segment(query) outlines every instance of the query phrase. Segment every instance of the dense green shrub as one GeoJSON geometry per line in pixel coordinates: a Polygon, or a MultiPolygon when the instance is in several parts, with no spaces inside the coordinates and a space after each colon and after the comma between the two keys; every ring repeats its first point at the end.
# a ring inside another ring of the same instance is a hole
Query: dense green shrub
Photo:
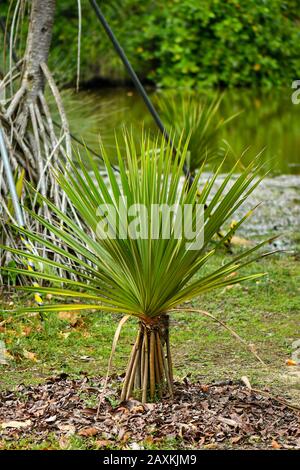
{"type": "MultiPolygon", "coordinates": [[[[299,78],[300,62],[300,8],[298,0],[123,0],[119,3],[114,0],[104,0],[99,3],[133,64],[142,78],[150,80],[160,86],[168,87],[181,86],[266,86],[290,84],[291,80],[299,78]]],[[[83,20],[82,51],[81,59],[82,67],[82,79],[87,80],[97,77],[121,79],[127,76],[93,11],[88,0],[82,0],[83,20]]],[[[77,2],[73,0],[66,0],[57,3],[57,12],[55,24],[53,48],[51,55],[51,67],[56,70],[56,76],[64,82],[74,81],[76,72],[77,40],[77,2]]]]}
{"type": "Polygon", "coordinates": [[[268,85],[281,84],[297,76],[300,66],[299,54],[300,50],[300,31],[289,9],[289,2],[278,0],[203,0],[173,0],[163,2],[160,9],[152,18],[148,16],[142,43],[145,50],[141,57],[155,64],[150,74],[155,81],[165,86],[185,85],[212,85],[231,86],[268,85]]]}

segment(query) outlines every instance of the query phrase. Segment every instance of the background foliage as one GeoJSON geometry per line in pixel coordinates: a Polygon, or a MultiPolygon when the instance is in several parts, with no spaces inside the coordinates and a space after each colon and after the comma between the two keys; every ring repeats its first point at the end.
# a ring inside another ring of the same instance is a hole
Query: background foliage
{"type": "MultiPolygon", "coordinates": [[[[300,67],[300,9],[297,0],[200,0],[124,0],[120,3],[106,0],[99,2],[118,38],[141,77],[163,87],[188,86],[282,86],[297,78],[300,67]]],[[[82,2],[83,16],[82,59],[82,80],[90,80],[98,77],[120,80],[127,77],[112,47],[109,43],[87,0],[82,2]]],[[[51,56],[52,67],[63,82],[74,81],[76,72],[77,34],[77,6],[74,0],[57,1],[57,13],[54,35],[54,46],[51,56]]]]}

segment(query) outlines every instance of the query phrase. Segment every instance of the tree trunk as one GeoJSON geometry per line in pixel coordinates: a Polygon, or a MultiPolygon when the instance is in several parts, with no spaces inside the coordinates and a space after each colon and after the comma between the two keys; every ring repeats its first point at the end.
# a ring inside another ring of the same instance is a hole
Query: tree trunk
{"type": "Polygon", "coordinates": [[[169,340],[168,315],[161,315],[161,317],[154,319],[147,323],[140,322],[137,337],[130,356],[122,389],[121,400],[127,400],[134,394],[140,397],[144,404],[148,399],[153,401],[156,396],[161,397],[163,393],[167,390],[170,396],[173,396],[173,381],[172,364],[169,340]]]}
{"type": "MultiPolygon", "coordinates": [[[[12,169],[18,176],[25,170],[26,177],[39,193],[53,201],[65,214],[69,210],[77,217],[69,201],[61,190],[51,170],[52,166],[65,172],[66,154],[71,158],[72,152],[71,140],[68,122],[61,97],[47,64],[51,42],[56,0],[30,0],[30,14],[25,52],[22,58],[15,57],[16,62],[10,69],[1,84],[1,88],[4,98],[0,104],[0,122],[3,131],[5,144],[7,148],[12,169]],[[48,103],[44,95],[44,88],[47,83],[54,99],[60,119],[60,123],[54,123],[48,103]]],[[[3,168],[0,163],[0,205],[7,206],[6,200],[7,190],[6,178],[3,168]]],[[[29,213],[24,212],[25,224],[27,228],[46,235],[44,227],[31,218],[29,213]]],[[[41,204],[36,197],[31,208],[51,221],[53,216],[46,205],[41,204]]],[[[14,18],[23,17],[23,2],[15,2],[14,18]]],[[[15,233],[8,228],[5,233],[7,233],[7,245],[16,246],[15,233]]],[[[11,30],[12,39],[9,43],[14,44],[16,39],[15,35],[17,30],[12,21],[11,30]]],[[[24,187],[20,196],[20,200],[23,205],[27,195],[26,188],[24,187]]],[[[56,261],[62,261],[62,257],[56,254],[54,257],[56,261]]],[[[0,224],[5,225],[6,218],[0,218],[0,224]]],[[[8,218],[12,216],[8,208],[5,212],[8,218]]]]}
{"type": "Polygon", "coordinates": [[[36,100],[38,93],[44,89],[44,77],[40,65],[47,62],[50,48],[54,21],[55,5],[55,0],[32,0],[30,21],[26,47],[23,77],[23,85],[25,85],[27,90],[27,100],[32,102],[36,100]]]}
{"type": "MultiPolygon", "coordinates": [[[[42,66],[47,64],[51,42],[55,10],[55,0],[32,0],[26,45],[26,49],[22,60],[17,62],[14,68],[21,73],[19,89],[7,100],[6,109],[1,110],[0,117],[3,121],[3,128],[10,128],[10,136],[7,136],[6,142],[10,155],[13,168],[21,167],[25,169],[27,178],[34,184],[40,181],[42,194],[46,195],[47,187],[43,170],[45,162],[51,153],[57,142],[47,104],[43,96],[45,76],[42,66]]],[[[16,87],[13,83],[13,75],[12,70],[8,76],[12,81],[8,80],[6,89],[8,93],[16,87]]],[[[52,156],[54,161],[59,150],[52,156]]]]}

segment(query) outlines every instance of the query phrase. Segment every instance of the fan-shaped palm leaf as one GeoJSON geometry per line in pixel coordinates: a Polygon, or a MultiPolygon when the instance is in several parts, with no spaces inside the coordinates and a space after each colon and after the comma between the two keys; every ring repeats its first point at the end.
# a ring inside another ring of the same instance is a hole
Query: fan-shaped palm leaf
{"type": "MultiPolygon", "coordinates": [[[[38,245],[45,247],[54,254],[59,254],[69,261],[64,264],[12,248],[8,249],[17,255],[31,258],[48,268],[40,272],[29,272],[21,268],[2,268],[7,271],[45,280],[50,286],[40,288],[40,293],[50,293],[57,297],[66,299],[65,303],[40,306],[39,311],[54,311],[91,309],[115,312],[135,316],[140,320],[141,328],[130,360],[124,385],[123,397],[129,396],[134,385],[143,389],[143,400],[145,400],[150,380],[150,393],[153,398],[155,387],[166,381],[171,391],[172,386],[170,353],[166,362],[163,349],[165,342],[162,325],[166,313],[180,304],[213,289],[255,278],[262,274],[229,276],[253,260],[252,255],[264,244],[251,248],[215,270],[201,275],[201,267],[208,264],[215,251],[210,246],[213,237],[260,182],[262,166],[258,159],[252,163],[238,176],[234,175],[235,167],[213,194],[216,179],[221,172],[221,164],[201,190],[201,196],[197,195],[202,171],[197,174],[190,189],[182,177],[182,170],[189,144],[178,142],[176,157],[171,146],[166,144],[163,138],[156,142],[156,151],[152,152],[150,140],[144,135],[140,148],[136,148],[133,137],[125,134],[125,155],[121,154],[118,144],[119,173],[115,173],[102,147],[108,177],[103,176],[94,160],[89,157],[89,165],[80,158],[75,162],[70,162],[70,169],[66,174],[58,173],[57,178],[61,187],[66,194],[88,229],[81,229],[70,216],[65,214],[50,201],[39,195],[41,200],[57,218],[57,224],[53,224],[31,211],[31,216],[62,241],[63,248],[42,237],[23,228],[16,229],[38,245]],[[198,204],[205,205],[203,235],[203,244],[199,249],[189,250],[187,243],[191,241],[184,233],[178,238],[179,211],[172,214],[172,222],[169,237],[165,237],[165,222],[160,212],[158,216],[153,211],[154,204],[181,209],[188,203],[192,208],[192,221],[195,225],[198,204]],[[148,225],[144,236],[136,237],[136,233],[126,229],[127,224],[131,227],[132,222],[141,229],[144,220],[140,211],[134,217],[126,210],[134,204],[140,204],[147,209],[148,225]],[[103,219],[103,206],[113,208],[103,219]],[[60,268],[69,274],[65,279],[58,274],[60,268]],[[103,221],[110,235],[105,237],[103,221]],[[155,226],[158,231],[154,237],[152,230],[155,226]]],[[[25,307],[18,310],[24,312],[36,311],[37,307],[25,307]]],[[[34,291],[34,287],[24,286],[25,291],[34,291]]],[[[247,213],[238,223],[235,229],[247,218],[247,213]]],[[[230,230],[224,238],[231,236],[230,230]]]]}
{"type": "Polygon", "coordinates": [[[199,169],[203,162],[217,158],[224,157],[228,147],[225,143],[221,141],[221,134],[222,128],[238,115],[239,113],[233,115],[226,119],[220,117],[220,106],[223,96],[223,94],[211,100],[207,99],[203,100],[198,99],[194,96],[182,97],[178,100],[172,99],[162,98],[158,100],[158,104],[164,119],[168,126],[175,131],[175,140],[177,143],[183,133],[186,140],[189,135],[189,142],[187,158],[188,169],[193,173],[199,169]]]}

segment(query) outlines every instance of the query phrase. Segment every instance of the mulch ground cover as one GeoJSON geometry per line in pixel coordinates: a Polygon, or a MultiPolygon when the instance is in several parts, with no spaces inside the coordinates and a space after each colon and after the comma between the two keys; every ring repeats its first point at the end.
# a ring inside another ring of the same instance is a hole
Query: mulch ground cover
{"type": "Polygon", "coordinates": [[[103,389],[104,379],[100,378],[71,380],[65,373],[59,376],[47,379],[45,383],[35,386],[20,385],[15,391],[0,391],[0,439],[7,441],[17,441],[22,438],[30,438],[42,443],[51,435],[63,440],[72,435],[78,435],[84,438],[92,438],[97,448],[142,448],[151,446],[164,448],[164,442],[177,442],[180,449],[248,448],[267,449],[300,449],[300,412],[269,396],[249,389],[244,384],[228,382],[207,384],[185,380],[181,383],[175,383],[175,395],[173,400],[166,398],[159,402],[142,405],[138,400],[133,399],[117,404],[122,377],[110,379],[98,417],[96,407],[92,406],[103,389]]]}

